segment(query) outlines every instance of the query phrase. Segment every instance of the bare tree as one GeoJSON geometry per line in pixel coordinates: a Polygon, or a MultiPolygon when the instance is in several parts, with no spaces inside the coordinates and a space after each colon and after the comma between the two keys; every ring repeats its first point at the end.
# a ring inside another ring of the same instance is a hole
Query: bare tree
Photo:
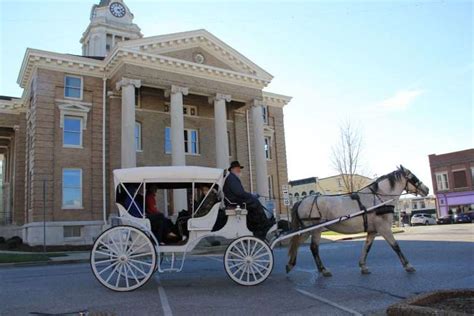
{"type": "Polygon", "coordinates": [[[338,142],[332,147],[332,164],[334,169],[339,173],[343,180],[344,189],[348,192],[356,192],[362,185],[360,178],[355,175],[361,174],[362,165],[361,161],[362,141],[362,135],[360,129],[355,126],[349,121],[343,121],[339,127],[339,133],[340,133],[338,142]]]}

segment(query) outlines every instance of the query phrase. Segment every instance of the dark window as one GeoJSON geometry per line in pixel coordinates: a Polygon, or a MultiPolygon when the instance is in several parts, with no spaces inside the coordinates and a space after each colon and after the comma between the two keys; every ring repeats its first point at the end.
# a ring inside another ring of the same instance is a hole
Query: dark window
{"type": "Polygon", "coordinates": [[[459,171],[453,171],[454,185],[455,188],[460,188],[467,187],[467,183],[466,174],[465,170],[461,170],[459,171]]]}

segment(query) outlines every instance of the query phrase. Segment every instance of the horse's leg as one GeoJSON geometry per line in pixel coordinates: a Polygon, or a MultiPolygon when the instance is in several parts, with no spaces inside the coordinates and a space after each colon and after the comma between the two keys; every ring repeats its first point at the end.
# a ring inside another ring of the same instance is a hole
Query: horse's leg
{"type": "Polygon", "coordinates": [[[359,262],[359,266],[362,274],[371,274],[366,265],[366,262],[367,256],[370,250],[373,243],[374,239],[376,236],[376,232],[368,232],[367,235],[366,239],[361,255],[359,262]]]}
{"type": "Polygon", "coordinates": [[[296,235],[291,238],[288,252],[289,258],[288,264],[286,266],[286,272],[289,273],[293,268],[296,264],[297,254],[298,249],[300,245],[304,240],[307,235],[296,235]]]}
{"type": "Polygon", "coordinates": [[[316,264],[319,272],[325,277],[330,277],[332,276],[331,272],[327,269],[325,268],[319,255],[319,245],[321,234],[321,230],[317,230],[312,233],[311,238],[311,243],[310,248],[316,264]]]}
{"type": "Polygon", "coordinates": [[[395,239],[392,232],[390,227],[387,229],[383,229],[379,230],[379,232],[389,244],[396,253],[398,256],[403,266],[407,272],[413,272],[417,271],[415,269],[409,262],[403,254],[398,243],[395,239]]]}

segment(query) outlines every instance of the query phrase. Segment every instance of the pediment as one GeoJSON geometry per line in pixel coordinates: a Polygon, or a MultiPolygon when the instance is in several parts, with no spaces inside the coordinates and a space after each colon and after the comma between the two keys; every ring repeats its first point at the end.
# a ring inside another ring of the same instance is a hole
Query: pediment
{"type": "Polygon", "coordinates": [[[188,62],[210,66],[254,76],[270,81],[274,77],[228,45],[204,29],[187,32],[170,34],[120,42],[118,46],[130,50],[134,50],[149,54],[153,54],[170,57],[188,62]]]}

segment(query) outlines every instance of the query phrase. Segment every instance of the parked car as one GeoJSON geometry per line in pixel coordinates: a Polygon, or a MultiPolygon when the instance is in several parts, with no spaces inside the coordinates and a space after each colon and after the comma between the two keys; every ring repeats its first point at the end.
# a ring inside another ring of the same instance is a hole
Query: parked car
{"type": "Polygon", "coordinates": [[[453,224],[454,222],[454,220],[452,216],[448,215],[448,216],[439,217],[437,220],[437,224],[453,224]]]}
{"type": "Polygon", "coordinates": [[[411,217],[411,225],[434,225],[436,224],[436,220],[429,214],[419,213],[420,214],[416,214],[411,217]]]}
{"type": "Polygon", "coordinates": [[[469,216],[470,215],[465,213],[455,214],[454,217],[455,223],[471,223],[472,221],[471,217],[469,216]]]}

